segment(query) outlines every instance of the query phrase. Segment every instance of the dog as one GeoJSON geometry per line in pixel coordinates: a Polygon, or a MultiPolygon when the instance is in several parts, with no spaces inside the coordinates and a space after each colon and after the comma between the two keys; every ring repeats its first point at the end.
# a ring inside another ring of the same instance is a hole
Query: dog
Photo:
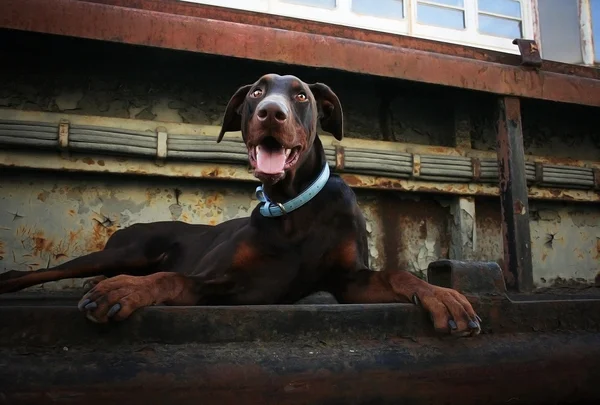
{"type": "Polygon", "coordinates": [[[10,271],[0,275],[0,293],[12,292],[41,283],[69,278],[102,277],[79,301],[78,307],[90,320],[100,323],[125,320],[137,309],[157,304],[186,306],[215,305],[293,304],[316,292],[324,291],[333,295],[339,303],[414,303],[429,312],[436,332],[463,336],[479,335],[481,320],[466,297],[455,290],[432,285],[406,271],[397,269],[374,271],[369,268],[366,223],[353,191],[340,177],[330,173],[322,144],[317,133],[317,124],[338,140],[343,139],[343,113],[340,100],[330,87],[322,83],[308,84],[296,77],[267,74],[254,83],[240,87],[229,100],[217,142],[221,141],[225,133],[241,131],[255,177],[262,183],[256,193],[260,203],[248,217],[230,220],[214,226],[189,224],[175,221],[135,224],[112,234],[102,251],[94,252],[52,268],[34,271],[10,271]]]}

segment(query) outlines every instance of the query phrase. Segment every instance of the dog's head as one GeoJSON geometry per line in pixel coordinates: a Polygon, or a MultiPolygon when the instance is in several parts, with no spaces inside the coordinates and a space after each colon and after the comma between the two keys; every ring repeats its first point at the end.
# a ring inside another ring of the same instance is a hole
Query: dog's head
{"type": "Polygon", "coordinates": [[[221,141],[225,132],[240,131],[247,147],[250,164],[254,170],[254,175],[265,184],[274,184],[283,179],[289,171],[294,171],[302,164],[316,137],[317,120],[320,120],[321,128],[330,133],[340,141],[343,136],[343,114],[339,99],[327,85],[321,83],[307,84],[296,77],[269,74],[260,78],[257,82],[239,88],[228,103],[218,141],[221,141]]]}

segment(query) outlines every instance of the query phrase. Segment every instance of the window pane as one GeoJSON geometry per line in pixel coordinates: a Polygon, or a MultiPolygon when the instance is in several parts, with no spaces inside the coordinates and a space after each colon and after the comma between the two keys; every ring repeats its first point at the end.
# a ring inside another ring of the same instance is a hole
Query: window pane
{"type": "Polygon", "coordinates": [[[519,1],[511,0],[478,0],[478,5],[479,11],[494,13],[518,18],[521,18],[521,7],[519,1]]]}
{"type": "Polygon", "coordinates": [[[437,3],[437,4],[453,6],[460,7],[464,7],[464,0],[426,0],[427,2],[432,3],[437,3]]]}
{"type": "Polygon", "coordinates": [[[521,22],[519,21],[496,17],[483,14],[479,14],[479,32],[485,34],[509,38],[513,39],[522,37],[521,28],[521,22]]]}
{"type": "Polygon", "coordinates": [[[380,0],[376,1],[370,0],[352,0],[352,11],[364,15],[396,19],[404,19],[403,4],[403,0],[380,0]]]}
{"type": "Polygon", "coordinates": [[[318,7],[323,8],[328,8],[332,9],[336,7],[336,0],[282,0],[283,2],[301,5],[318,7]]]}
{"type": "Polygon", "coordinates": [[[560,62],[578,64],[583,62],[581,47],[580,26],[579,21],[578,6],[576,1],[553,0],[538,1],[539,16],[541,37],[541,43],[543,58],[560,62]]]}
{"type": "Polygon", "coordinates": [[[591,0],[591,8],[592,22],[593,38],[595,58],[595,63],[600,63],[600,0],[591,0]]]}
{"type": "Polygon", "coordinates": [[[464,12],[458,10],[440,7],[419,3],[417,10],[417,19],[419,23],[455,29],[465,29],[464,12]]]}

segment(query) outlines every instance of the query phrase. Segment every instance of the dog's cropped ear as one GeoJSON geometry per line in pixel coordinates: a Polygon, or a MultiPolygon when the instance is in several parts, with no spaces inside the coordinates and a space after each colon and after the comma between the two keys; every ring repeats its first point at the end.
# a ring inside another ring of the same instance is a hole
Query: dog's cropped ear
{"type": "Polygon", "coordinates": [[[314,83],[316,84],[308,85],[315,98],[319,112],[320,123],[323,130],[332,134],[336,139],[341,141],[343,137],[343,113],[340,101],[335,93],[326,85],[322,83],[314,83]]]}
{"type": "Polygon", "coordinates": [[[239,88],[229,101],[225,112],[223,122],[217,141],[218,144],[223,138],[225,132],[235,132],[241,130],[241,113],[240,108],[244,101],[246,96],[252,85],[248,84],[239,88]]]}

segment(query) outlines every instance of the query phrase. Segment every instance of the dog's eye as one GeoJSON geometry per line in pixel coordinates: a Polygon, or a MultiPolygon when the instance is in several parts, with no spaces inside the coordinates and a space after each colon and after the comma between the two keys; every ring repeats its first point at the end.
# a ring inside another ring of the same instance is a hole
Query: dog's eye
{"type": "Polygon", "coordinates": [[[302,102],[307,101],[307,97],[305,93],[300,93],[296,95],[296,98],[297,100],[302,102]]]}
{"type": "Polygon", "coordinates": [[[260,89],[255,89],[251,94],[252,97],[256,98],[262,95],[263,91],[260,89]]]}

